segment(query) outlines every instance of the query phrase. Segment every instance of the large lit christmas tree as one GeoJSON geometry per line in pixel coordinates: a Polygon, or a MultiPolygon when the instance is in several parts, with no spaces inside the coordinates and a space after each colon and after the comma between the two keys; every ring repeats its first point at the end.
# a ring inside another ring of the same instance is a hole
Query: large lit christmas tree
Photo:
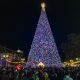
{"type": "Polygon", "coordinates": [[[59,55],[58,52],[54,38],[52,34],[51,30],[47,17],[45,10],[45,4],[43,3],[41,4],[42,8],[41,14],[39,20],[35,34],[31,47],[28,58],[28,62],[32,67],[34,64],[37,65],[40,63],[43,63],[45,67],[61,67],[61,60],[59,55]]]}

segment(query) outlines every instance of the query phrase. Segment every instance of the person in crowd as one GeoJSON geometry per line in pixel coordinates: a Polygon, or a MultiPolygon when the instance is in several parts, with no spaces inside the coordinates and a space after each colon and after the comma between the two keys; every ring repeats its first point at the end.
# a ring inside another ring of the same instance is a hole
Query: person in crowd
{"type": "Polygon", "coordinates": [[[24,71],[22,78],[22,80],[28,80],[26,73],[24,71]]]}
{"type": "Polygon", "coordinates": [[[34,72],[33,76],[33,80],[39,80],[38,71],[34,72]]]}
{"type": "Polygon", "coordinates": [[[27,76],[28,80],[33,80],[33,71],[30,67],[27,73],[27,76]]]}
{"type": "Polygon", "coordinates": [[[73,80],[73,78],[71,78],[70,74],[68,74],[62,79],[65,80],[73,80]]]}
{"type": "Polygon", "coordinates": [[[39,74],[39,79],[41,80],[45,80],[45,79],[44,75],[43,70],[40,69],[39,72],[38,76],[39,74]]]}
{"type": "Polygon", "coordinates": [[[80,72],[78,72],[76,76],[76,80],[80,80],[80,72]]]}

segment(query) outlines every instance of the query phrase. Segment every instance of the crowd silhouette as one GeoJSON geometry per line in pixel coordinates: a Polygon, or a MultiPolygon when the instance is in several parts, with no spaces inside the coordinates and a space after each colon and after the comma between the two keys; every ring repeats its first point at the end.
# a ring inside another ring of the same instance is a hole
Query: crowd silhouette
{"type": "Polygon", "coordinates": [[[47,68],[40,68],[42,67],[38,68],[30,68],[32,67],[24,68],[25,69],[21,68],[20,70],[15,69],[17,68],[13,68],[7,67],[8,68],[2,67],[0,67],[0,80],[80,80],[80,68],[79,67],[75,68],[68,67],[62,68],[49,68],[51,67],[47,68]]]}

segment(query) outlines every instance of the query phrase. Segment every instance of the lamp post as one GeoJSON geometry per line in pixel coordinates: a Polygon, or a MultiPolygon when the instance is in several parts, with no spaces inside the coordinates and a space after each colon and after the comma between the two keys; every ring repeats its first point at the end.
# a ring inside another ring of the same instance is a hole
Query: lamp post
{"type": "Polygon", "coordinates": [[[8,66],[7,62],[8,60],[9,55],[8,54],[4,54],[3,57],[5,60],[5,65],[8,66]]]}
{"type": "Polygon", "coordinates": [[[23,53],[23,51],[19,49],[17,51],[18,55],[19,56],[17,56],[19,61],[20,61],[23,53]]]}

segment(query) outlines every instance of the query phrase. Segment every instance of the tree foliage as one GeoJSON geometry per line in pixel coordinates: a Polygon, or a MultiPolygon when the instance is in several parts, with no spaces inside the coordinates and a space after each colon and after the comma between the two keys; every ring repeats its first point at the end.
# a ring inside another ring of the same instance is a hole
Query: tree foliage
{"type": "Polygon", "coordinates": [[[73,34],[69,34],[67,37],[67,41],[61,45],[62,50],[65,56],[65,60],[72,59],[76,58],[77,56],[79,59],[80,55],[80,34],[71,33],[73,34]]]}

